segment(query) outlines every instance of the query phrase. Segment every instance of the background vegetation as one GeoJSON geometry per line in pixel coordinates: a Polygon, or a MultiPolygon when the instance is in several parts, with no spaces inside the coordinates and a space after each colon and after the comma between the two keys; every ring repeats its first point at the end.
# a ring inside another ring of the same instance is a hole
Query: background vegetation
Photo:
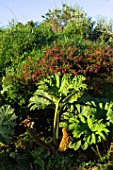
{"type": "Polygon", "coordinates": [[[0,164],[1,170],[23,170],[67,170],[104,169],[113,169],[113,160],[112,156],[113,148],[113,64],[113,25],[112,20],[108,21],[104,18],[99,18],[95,22],[78,6],[71,7],[64,3],[61,9],[49,10],[43,17],[43,22],[39,24],[29,21],[25,24],[12,22],[7,28],[0,28],[0,99],[1,103],[0,110],[0,164]]]}

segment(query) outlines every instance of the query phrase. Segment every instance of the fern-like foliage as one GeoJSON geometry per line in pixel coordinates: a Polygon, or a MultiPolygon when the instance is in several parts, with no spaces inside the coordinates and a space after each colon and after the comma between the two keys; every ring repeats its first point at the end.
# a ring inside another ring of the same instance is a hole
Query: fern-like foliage
{"type": "Polygon", "coordinates": [[[16,116],[14,112],[14,111],[13,107],[12,109],[10,105],[2,105],[4,106],[0,107],[0,142],[6,144],[8,144],[11,140],[11,136],[14,135],[14,128],[16,124],[16,116]]]}

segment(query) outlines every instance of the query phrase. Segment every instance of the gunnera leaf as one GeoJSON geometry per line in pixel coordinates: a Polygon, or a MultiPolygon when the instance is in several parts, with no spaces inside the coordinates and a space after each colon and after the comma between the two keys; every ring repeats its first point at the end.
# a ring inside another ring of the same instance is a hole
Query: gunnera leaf
{"type": "Polygon", "coordinates": [[[14,112],[14,111],[13,107],[12,109],[10,105],[4,105],[0,107],[0,143],[8,144],[11,140],[11,136],[14,135],[14,128],[16,124],[16,116],[14,112]]]}

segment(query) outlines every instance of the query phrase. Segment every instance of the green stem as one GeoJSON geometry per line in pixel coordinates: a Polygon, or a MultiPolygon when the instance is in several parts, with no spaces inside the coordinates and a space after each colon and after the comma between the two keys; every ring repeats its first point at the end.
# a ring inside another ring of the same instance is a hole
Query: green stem
{"type": "Polygon", "coordinates": [[[59,109],[58,111],[59,107],[59,102],[57,102],[55,110],[54,117],[53,130],[53,141],[56,146],[57,144],[57,143],[59,135],[59,109]]]}
{"type": "Polygon", "coordinates": [[[97,152],[93,147],[92,145],[91,148],[95,153],[97,155],[98,155],[97,152]]]}
{"type": "Polygon", "coordinates": [[[99,150],[98,145],[96,145],[96,151],[91,145],[91,148],[99,158],[102,162],[102,157],[99,150]]]}
{"type": "MultiPolygon", "coordinates": [[[[63,100],[63,102],[64,104],[68,102],[65,101],[68,101],[71,97],[72,96],[77,92],[74,90],[63,100]]],[[[75,101],[76,101],[76,100],[75,99],[75,101]]]]}
{"type": "Polygon", "coordinates": [[[102,157],[99,150],[98,145],[96,145],[97,152],[100,159],[101,161],[102,159],[102,157]]]}

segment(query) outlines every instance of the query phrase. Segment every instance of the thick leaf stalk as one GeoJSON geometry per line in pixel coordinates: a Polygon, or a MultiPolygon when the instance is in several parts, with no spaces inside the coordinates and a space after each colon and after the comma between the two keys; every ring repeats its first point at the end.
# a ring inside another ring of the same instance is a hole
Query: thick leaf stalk
{"type": "Polygon", "coordinates": [[[56,147],[57,146],[58,146],[59,130],[59,102],[57,103],[56,104],[54,116],[53,129],[53,141],[56,147]]]}

